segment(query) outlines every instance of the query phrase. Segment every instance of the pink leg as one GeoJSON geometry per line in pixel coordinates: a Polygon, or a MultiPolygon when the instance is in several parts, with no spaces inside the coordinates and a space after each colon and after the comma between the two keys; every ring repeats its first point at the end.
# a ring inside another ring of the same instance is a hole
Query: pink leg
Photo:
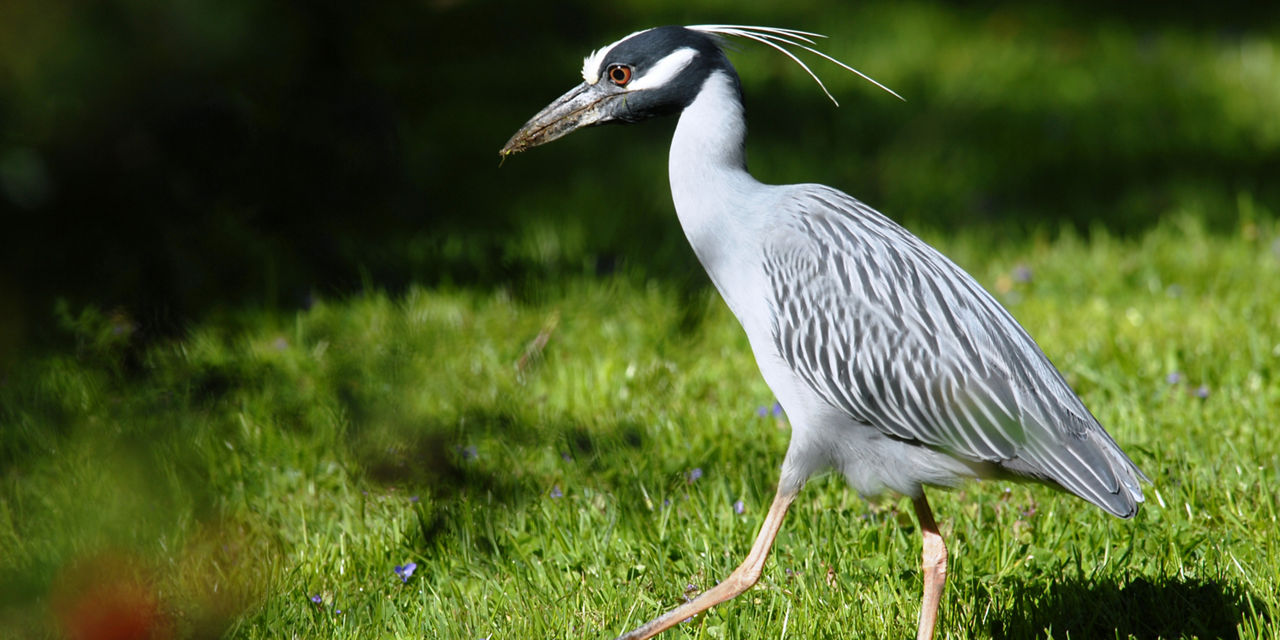
{"type": "Polygon", "coordinates": [[[947,567],[947,551],[943,540],[939,532],[926,498],[922,492],[920,497],[914,499],[913,503],[923,537],[923,573],[924,589],[918,627],[917,640],[931,640],[935,628],[940,600],[946,577],[947,567]]]}
{"type": "Polygon", "coordinates": [[[615,640],[645,640],[683,621],[744,592],[757,582],[761,574],[762,568],[788,509],[796,495],[796,491],[784,492],[780,487],[751,550],[744,562],[722,582],[695,598],[627,633],[620,636],[615,640]]]}

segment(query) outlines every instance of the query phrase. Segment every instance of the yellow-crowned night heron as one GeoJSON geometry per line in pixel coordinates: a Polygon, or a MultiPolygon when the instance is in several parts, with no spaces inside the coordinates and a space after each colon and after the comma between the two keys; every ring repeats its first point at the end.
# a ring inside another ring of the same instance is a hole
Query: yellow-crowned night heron
{"type": "Polygon", "coordinates": [[[758,183],[746,170],[744,154],[745,119],[738,76],[718,45],[717,36],[738,36],[768,44],[805,66],[783,46],[796,46],[835,61],[811,48],[811,33],[763,27],[710,25],[662,27],[634,33],[587,56],[582,71],[584,81],[533,117],[502,149],[503,156],[549,142],[584,126],[680,114],[668,158],[671,192],[681,225],[710,278],[746,332],[761,372],[791,421],[792,433],[775,498],[747,559],[717,587],[620,637],[647,638],[744,591],[755,583],[790,503],[811,474],[829,467],[840,471],[863,496],[890,490],[912,497],[923,536],[923,598],[917,636],[931,638],[946,572],[946,551],[923,491],[924,485],[953,486],[967,478],[1022,477],[1056,485],[1120,517],[1131,518],[1144,498],[1138,481],[1147,479],[1084,406],[1037,345],[1001,305],[957,265],[888,218],[840,191],[817,184],[775,186],[758,183]]]}

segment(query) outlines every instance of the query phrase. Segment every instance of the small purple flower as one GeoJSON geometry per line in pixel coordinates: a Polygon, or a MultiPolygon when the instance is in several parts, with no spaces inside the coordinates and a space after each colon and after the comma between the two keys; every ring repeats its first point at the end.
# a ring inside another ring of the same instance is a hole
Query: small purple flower
{"type": "Polygon", "coordinates": [[[1020,283],[1026,283],[1031,281],[1033,276],[1032,270],[1025,265],[1020,264],[1015,267],[1012,274],[1013,280],[1020,283]]]}
{"type": "Polygon", "coordinates": [[[569,452],[562,452],[561,457],[564,462],[572,462],[572,458],[569,452]]]}
{"type": "Polygon", "coordinates": [[[745,510],[745,506],[743,500],[738,500],[733,503],[733,509],[735,513],[739,515],[743,514],[745,510]]]}
{"type": "Polygon", "coordinates": [[[415,495],[410,497],[410,502],[412,503],[416,503],[420,500],[419,496],[415,495]]]}
{"type": "Polygon", "coordinates": [[[472,460],[478,458],[478,452],[477,447],[473,445],[469,445],[460,449],[460,451],[464,460],[472,460]]]}
{"type": "Polygon", "coordinates": [[[780,403],[775,401],[772,406],[761,406],[757,408],[757,417],[764,418],[771,416],[775,418],[780,418],[785,414],[780,403]]]}
{"type": "Polygon", "coordinates": [[[417,567],[416,563],[410,562],[402,566],[398,564],[394,569],[394,573],[401,578],[402,583],[407,583],[409,579],[413,574],[417,567]]]}
{"type": "Polygon", "coordinates": [[[1202,399],[1206,399],[1210,394],[1210,390],[1207,385],[1201,384],[1194,392],[1195,396],[1202,399]]]}
{"type": "Polygon", "coordinates": [[[1179,384],[1182,380],[1182,374],[1176,371],[1169,374],[1166,378],[1166,382],[1171,385],[1179,384]]]}
{"type": "Polygon", "coordinates": [[[702,477],[703,473],[702,469],[699,467],[693,469],[687,473],[687,482],[690,484],[694,483],[702,477]]]}
{"type": "Polygon", "coordinates": [[[558,484],[554,485],[549,494],[551,498],[556,499],[561,498],[563,495],[562,491],[558,484]]]}
{"type": "Polygon", "coordinates": [[[317,594],[310,597],[311,602],[317,605],[321,605],[323,601],[322,595],[317,594]]]}

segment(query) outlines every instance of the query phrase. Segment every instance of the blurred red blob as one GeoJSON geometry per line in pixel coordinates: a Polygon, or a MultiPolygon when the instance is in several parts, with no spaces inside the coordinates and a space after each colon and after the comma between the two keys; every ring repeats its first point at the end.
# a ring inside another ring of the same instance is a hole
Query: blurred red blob
{"type": "Polygon", "coordinates": [[[99,554],[70,563],[62,571],[55,583],[50,601],[52,613],[60,629],[69,640],[166,640],[173,637],[172,625],[150,580],[146,578],[142,563],[123,554],[99,554]]]}

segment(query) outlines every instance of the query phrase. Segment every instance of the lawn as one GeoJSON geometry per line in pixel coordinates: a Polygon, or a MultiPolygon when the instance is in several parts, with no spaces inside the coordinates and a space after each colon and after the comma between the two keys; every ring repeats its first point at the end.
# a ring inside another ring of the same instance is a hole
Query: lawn
{"type": "MultiPolygon", "coordinates": [[[[1128,522],[1044,486],[989,481],[929,495],[952,555],[938,638],[1274,638],[1280,602],[1280,39],[1276,8],[1086,3],[736,3],[682,0],[556,3],[438,1],[389,5],[263,2],[103,3],[81,12],[64,2],[0,2],[0,266],[0,638],[612,638],[717,582],[745,556],[771,498],[790,430],[758,372],[741,329],[706,281],[672,214],[664,163],[672,122],[593,129],[499,163],[496,151],[526,118],[575,83],[582,54],[639,28],[666,23],[742,22],[825,31],[821,46],[905,95],[902,103],[836,67],[808,59],[844,107],[834,108],[804,73],[776,52],[740,43],[729,55],[742,74],[751,169],[764,182],[818,181],[847,190],[915,230],[969,271],[1013,312],[1151,481],[1142,511],[1128,522]]],[[[813,478],[791,510],[757,587],[666,634],[671,638],[903,638],[914,634],[921,587],[919,533],[907,501],[889,495],[865,501],[832,475],[813,478]]]]}
{"type": "MultiPolygon", "coordinates": [[[[725,576],[745,554],[767,505],[789,433],[730,313],[710,291],[691,296],[661,282],[622,274],[570,280],[532,292],[412,289],[396,297],[376,290],[291,313],[250,313],[204,321],[182,338],[130,351],[134,320],[119,313],[61,309],[57,318],[79,347],[29,359],[0,386],[5,471],[0,492],[1,623],[22,637],[101,614],[120,624],[153,624],[180,637],[423,637],[458,638],[611,637],[725,576]]],[[[989,287],[1038,340],[1097,416],[1151,478],[1147,504],[1133,521],[1122,521],[1049,488],[991,481],[931,495],[953,555],[940,637],[1271,637],[1280,581],[1280,538],[1276,537],[1280,402],[1280,236],[1271,222],[1247,220],[1232,234],[1209,234],[1185,216],[1132,239],[1065,233],[1007,244],[970,234],[928,237],[989,287]]],[[[907,502],[890,497],[866,502],[830,476],[813,479],[793,509],[758,587],[679,628],[672,637],[743,638],[904,637],[912,632],[918,605],[918,535],[907,502]]]]}

